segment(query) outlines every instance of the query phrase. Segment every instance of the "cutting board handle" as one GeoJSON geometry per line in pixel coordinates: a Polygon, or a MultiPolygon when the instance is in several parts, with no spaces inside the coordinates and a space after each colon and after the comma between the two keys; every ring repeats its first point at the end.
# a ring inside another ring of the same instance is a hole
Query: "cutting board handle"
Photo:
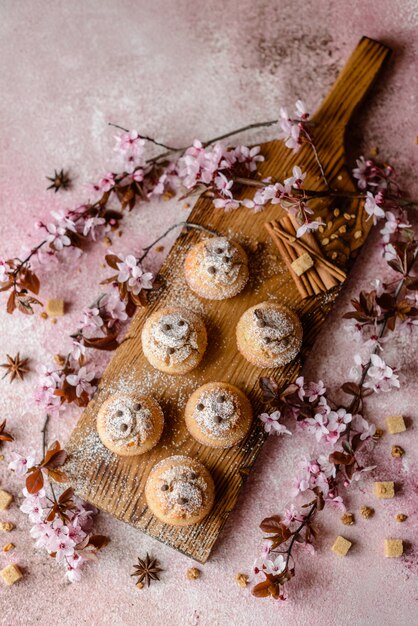
{"type": "Polygon", "coordinates": [[[357,108],[365,97],[383,65],[390,57],[392,50],[384,44],[367,37],[363,37],[344,66],[329,93],[312,119],[317,124],[327,128],[334,134],[339,131],[344,134],[345,129],[357,108]]]}

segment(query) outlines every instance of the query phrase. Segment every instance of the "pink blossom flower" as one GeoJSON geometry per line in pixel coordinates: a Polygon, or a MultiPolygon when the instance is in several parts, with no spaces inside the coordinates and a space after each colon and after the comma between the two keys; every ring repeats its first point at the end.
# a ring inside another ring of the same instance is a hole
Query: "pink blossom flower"
{"type": "Polygon", "coordinates": [[[106,230],[104,227],[106,223],[106,219],[96,216],[88,218],[84,221],[82,233],[84,237],[89,237],[91,240],[96,241],[96,238],[102,236],[104,230],[106,230]]]}
{"type": "Polygon", "coordinates": [[[120,299],[119,291],[116,287],[103,297],[100,303],[106,314],[110,319],[108,322],[108,326],[111,328],[115,323],[119,322],[123,322],[127,320],[128,316],[126,312],[126,306],[124,302],[120,299]]]}
{"type": "Polygon", "coordinates": [[[284,425],[279,422],[281,415],[280,411],[276,411],[271,414],[264,413],[259,415],[259,419],[264,423],[264,431],[270,434],[274,433],[279,435],[286,434],[290,435],[292,434],[284,425]]]}
{"type": "Polygon", "coordinates": [[[234,180],[228,180],[224,174],[220,172],[216,177],[214,181],[216,187],[219,192],[225,197],[232,198],[231,189],[233,185],[234,180]]]}
{"type": "Polygon", "coordinates": [[[5,259],[2,257],[0,257],[0,283],[3,283],[8,282],[9,278],[8,279],[8,274],[11,270],[11,267],[7,264],[5,259]]]}
{"type": "Polygon", "coordinates": [[[240,207],[240,202],[236,200],[227,198],[223,199],[224,198],[218,198],[213,201],[213,205],[217,208],[223,209],[224,211],[228,212],[234,210],[235,210],[240,207]]]}
{"type": "Polygon", "coordinates": [[[62,250],[64,246],[71,246],[71,240],[67,233],[67,228],[58,224],[54,223],[50,223],[44,226],[48,234],[46,240],[54,249],[58,251],[62,250]]]}
{"type": "Polygon", "coordinates": [[[115,179],[115,174],[109,172],[97,183],[91,185],[93,190],[98,193],[104,193],[110,191],[114,188],[116,182],[115,179]]]}
{"type": "Polygon", "coordinates": [[[283,572],[286,567],[286,561],[283,555],[279,554],[274,560],[267,559],[263,565],[263,571],[267,574],[277,575],[283,572]]]}
{"type": "Polygon", "coordinates": [[[391,236],[405,228],[410,228],[411,226],[405,214],[403,213],[397,216],[391,211],[385,211],[385,218],[386,220],[383,228],[380,232],[382,239],[384,243],[389,243],[391,236]]]}
{"type": "Polygon", "coordinates": [[[299,166],[293,166],[292,176],[284,180],[284,187],[289,189],[293,188],[300,189],[306,176],[306,172],[304,174],[299,166]]]}
{"type": "Polygon", "coordinates": [[[353,416],[353,427],[356,432],[360,434],[360,439],[363,440],[373,437],[376,431],[376,426],[364,419],[361,415],[357,414],[353,416]]]}
{"type": "Polygon", "coordinates": [[[8,466],[10,470],[14,471],[17,475],[21,477],[25,476],[28,470],[35,465],[35,461],[36,459],[34,450],[31,448],[25,456],[23,456],[16,452],[11,452],[12,461],[10,462],[8,466]]]}
{"type": "Polygon", "coordinates": [[[96,306],[94,307],[89,307],[83,311],[83,319],[81,323],[81,329],[84,333],[84,331],[95,331],[102,328],[104,324],[103,318],[101,316],[100,309],[96,306]]]}
{"type": "Polygon", "coordinates": [[[314,381],[309,382],[308,387],[306,393],[309,402],[313,402],[318,399],[319,396],[323,396],[326,392],[326,388],[322,380],[317,381],[319,382],[312,382],[314,381]]]}
{"type": "Polygon", "coordinates": [[[295,384],[298,388],[298,389],[297,393],[300,400],[303,401],[305,396],[305,392],[304,385],[305,385],[304,378],[303,376],[300,376],[296,379],[295,384]]]}
{"type": "Polygon", "coordinates": [[[136,295],[140,293],[141,290],[146,289],[152,289],[153,274],[149,272],[144,272],[140,262],[133,254],[127,256],[123,261],[121,258],[121,262],[117,263],[117,267],[119,272],[117,279],[120,283],[128,282],[128,290],[136,295]]]}
{"type": "Polygon", "coordinates": [[[351,478],[352,481],[358,481],[363,478],[363,474],[366,473],[373,471],[377,466],[375,465],[373,466],[369,466],[364,468],[360,468],[354,472],[351,478]]]}
{"type": "Polygon", "coordinates": [[[280,108],[280,118],[279,122],[281,129],[281,133],[279,133],[279,138],[283,140],[288,148],[297,151],[299,148],[302,142],[301,132],[303,128],[303,122],[309,118],[309,115],[304,104],[301,100],[297,100],[295,108],[295,118],[292,119],[285,108],[280,108]]]}
{"type": "Polygon", "coordinates": [[[260,153],[260,146],[255,146],[252,148],[242,145],[240,145],[235,148],[234,153],[239,163],[244,163],[250,172],[257,171],[258,163],[264,161],[264,157],[260,153]]]}
{"type": "Polygon", "coordinates": [[[300,523],[304,520],[305,516],[299,512],[292,502],[289,507],[285,509],[283,515],[282,520],[285,525],[289,527],[295,521],[300,523]]]}
{"type": "Polygon", "coordinates": [[[399,388],[400,384],[399,379],[394,370],[385,363],[383,359],[376,354],[372,354],[370,358],[371,364],[367,372],[367,379],[363,387],[369,388],[376,392],[382,391],[383,392],[387,392],[394,388],[399,388]]]}
{"type": "Polygon", "coordinates": [[[90,398],[96,389],[97,386],[91,385],[91,381],[97,376],[94,366],[90,365],[85,365],[78,370],[78,372],[65,376],[68,383],[76,388],[76,394],[78,398],[85,392],[90,398]]]}
{"type": "Polygon", "coordinates": [[[320,226],[324,225],[322,221],[318,220],[314,220],[310,221],[309,220],[305,220],[305,221],[298,229],[296,233],[296,237],[299,238],[303,236],[306,232],[312,232],[317,230],[320,226]]]}
{"type": "Polygon", "coordinates": [[[30,494],[25,490],[27,494],[20,508],[21,511],[28,515],[30,521],[34,523],[38,523],[42,521],[44,514],[44,509],[43,507],[47,504],[45,498],[45,492],[43,489],[34,496],[30,494]]]}
{"type": "Polygon", "coordinates": [[[376,224],[378,219],[385,217],[385,212],[381,206],[382,198],[380,194],[377,194],[375,197],[369,190],[366,194],[366,199],[364,204],[364,208],[366,212],[369,216],[373,218],[373,223],[376,224]]]}

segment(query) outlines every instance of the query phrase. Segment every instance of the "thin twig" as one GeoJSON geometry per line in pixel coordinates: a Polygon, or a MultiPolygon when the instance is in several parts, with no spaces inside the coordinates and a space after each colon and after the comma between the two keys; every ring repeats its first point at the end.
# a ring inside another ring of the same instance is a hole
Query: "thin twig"
{"type": "Polygon", "coordinates": [[[293,534],[292,539],[290,542],[287,550],[286,567],[287,569],[291,555],[292,549],[297,537],[300,532],[306,525],[316,509],[317,509],[317,503],[315,502],[312,506],[308,513],[300,525],[293,534]]]}
{"type": "Polygon", "coordinates": [[[44,424],[41,430],[42,434],[42,442],[43,458],[45,457],[46,449],[47,429],[49,421],[50,416],[47,414],[45,419],[44,424]]]}
{"type": "MultiPolygon", "coordinates": [[[[166,145],[166,144],[159,142],[152,138],[148,136],[140,134],[138,134],[139,137],[154,144],[155,145],[167,149],[165,150],[173,151],[177,151],[181,150],[181,149],[166,145]]],[[[129,130],[117,124],[111,123],[113,122],[108,122],[108,125],[119,129],[125,132],[130,132],[129,130]]]]}
{"type": "Polygon", "coordinates": [[[172,231],[176,228],[181,226],[187,228],[199,230],[205,232],[214,236],[219,236],[219,233],[215,231],[194,223],[182,221],[173,225],[154,241],[147,246],[143,248],[144,252],[142,256],[139,258],[139,262],[142,262],[143,260],[148,254],[153,247],[163,239],[172,231]]]}

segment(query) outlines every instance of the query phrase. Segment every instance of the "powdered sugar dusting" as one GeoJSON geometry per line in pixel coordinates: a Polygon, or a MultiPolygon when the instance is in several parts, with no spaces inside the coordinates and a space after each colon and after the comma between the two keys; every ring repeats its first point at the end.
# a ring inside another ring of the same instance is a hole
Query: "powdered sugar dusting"
{"type": "Polygon", "coordinates": [[[145,442],[152,431],[153,422],[150,410],[140,402],[131,397],[123,396],[115,396],[108,401],[103,409],[105,412],[105,424],[106,434],[112,441],[118,445],[140,444],[145,442]]]}
{"type": "Polygon", "coordinates": [[[149,346],[151,351],[162,361],[169,365],[185,361],[194,351],[198,351],[197,333],[189,316],[180,311],[176,311],[162,316],[152,324],[150,332],[150,339],[149,346]]]}
{"type": "Polygon", "coordinates": [[[202,393],[192,415],[203,431],[215,438],[225,438],[234,430],[242,414],[239,404],[235,395],[228,390],[226,390],[221,387],[215,387],[202,393]]]}
{"type": "MultiPolygon", "coordinates": [[[[205,497],[204,495],[207,490],[208,485],[204,477],[196,470],[192,468],[186,463],[179,465],[175,465],[169,468],[159,476],[157,483],[157,496],[162,505],[164,512],[176,516],[187,518],[197,514],[204,505],[205,497]]],[[[186,460],[188,457],[172,457],[172,461],[186,460]]]]}

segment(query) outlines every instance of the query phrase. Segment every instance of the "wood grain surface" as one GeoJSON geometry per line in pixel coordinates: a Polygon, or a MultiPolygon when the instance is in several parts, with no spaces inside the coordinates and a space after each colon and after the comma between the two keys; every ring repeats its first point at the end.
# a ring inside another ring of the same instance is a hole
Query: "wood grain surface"
{"type": "MultiPolygon", "coordinates": [[[[191,246],[207,235],[195,230],[184,230],[177,239],[160,272],[162,287],[152,295],[149,307],[136,313],[126,338],[114,354],[94,398],[82,415],[68,443],[70,458],[66,470],[78,494],[98,507],[201,562],[205,563],[266,438],[257,418],[250,433],[240,445],[224,450],[207,448],[194,441],[189,435],[184,424],[183,409],[190,394],[201,384],[211,381],[226,381],[239,387],[250,397],[256,417],[263,408],[259,386],[260,375],[272,375],[282,384],[294,381],[306,356],[311,349],[322,325],[340,290],[339,286],[328,292],[302,300],[291,277],[264,226],[265,222],[279,218],[283,211],[275,204],[256,214],[245,208],[228,213],[213,208],[210,199],[199,199],[189,218],[190,222],[203,225],[240,241],[249,255],[251,279],[245,290],[234,298],[222,301],[206,301],[192,294],[185,284],[182,268],[184,257],[191,246]],[[216,501],[213,510],[200,524],[184,529],[161,524],[148,510],[144,497],[144,485],[150,470],[158,461],[173,454],[186,454],[202,460],[213,476],[216,487],[216,501]],[[188,375],[177,377],[156,372],[148,363],[142,353],[140,335],[144,321],[152,311],[167,305],[183,305],[202,315],[208,330],[208,349],[199,367],[188,375]],[[269,298],[287,304],[299,314],[304,328],[303,348],[297,360],[281,369],[262,370],[250,364],[237,352],[235,334],[236,322],[247,308],[269,298]],[[105,449],[98,437],[95,423],[98,409],[109,395],[129,391],[149,392],[160,402],[165,414],[166,424],[161,441],[153,450],[139,457],[127,458],[118,457],[105,449]]],[[[312,132],[332,189],[355,192],[345,161],[344,139],[348,124],[390,53],[390,49],[375,41],[363,38],[344,67],[335,84],[312,120],[317,123],[312,132]]],[[[318,239],[330,260],[347,271],[366,238],[371,222],[366,220],[361,201],[355,198],[348,201],[316,199],[316,212],[326,224],[318,239]]],[[[266,159],[260,168],[260,177],[270,176],[281,180],[290,175],[293,165],[299,164],[307,173],[306,187],[318,190],[325,187],[310,147],[304,145],[296,155],[277,140],[261,145],[266,159]]],[[[241,197],[252,197],[254,189],[244,188],[241,197]]]]}

